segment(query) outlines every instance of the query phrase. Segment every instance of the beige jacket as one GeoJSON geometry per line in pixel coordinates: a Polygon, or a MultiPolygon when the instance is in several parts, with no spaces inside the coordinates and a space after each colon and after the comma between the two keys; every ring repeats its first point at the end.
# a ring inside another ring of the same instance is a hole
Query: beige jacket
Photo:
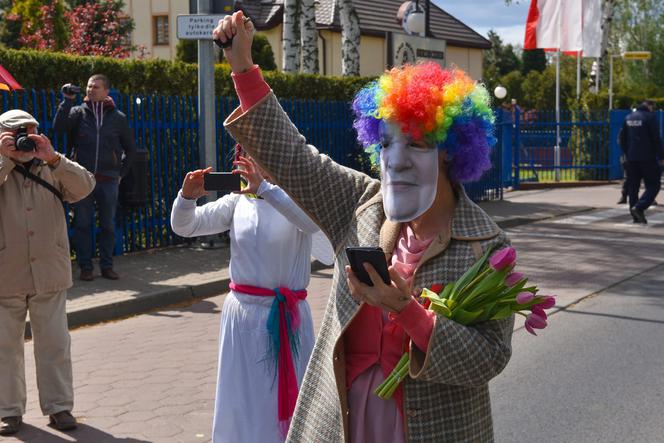
{"type": "MultiPolygon", "coordinates": [[[[42,293],[63,290],[72,286],[71,264],[66,222],[63,206],[57,197],[46,188],[16,171],[14,161],[7,157],[0,155],[0,297],[16,295],[42,293]]],[[[94,176],[77,163],[62,157],[58,165],[53,169],[45,164],[33,165],[29,170],[60,190],[65,201],[70,203],[78,201],[90,194],[95,187],[94,176]]]]}
{"type": "MultiPolygon", "coordinates": [[[[383,210],[380,182],[351,169],[340,166],[310,146],[289,119],[272,93],[244,113],[235,110],[225,122],[226,129],[252,156],[258,163],[310,216],[329,237],[337,253],[331,294],[312,355],[303,381],[288,436],[288,443],[306,443],[313,442],[340,443],[348,440],[348,407],[346,399],[345,360],[343,333],[361,308],[351,297],[343,270],[347,263],[344,248],[350,246],[380,246],[390,254],[394,250],[401,225],[387,221],[383,210]]],[[[409,442],[454,443],[477,443],[494,441],[488,382],[504,369],[511,355],[511,340],[514,318],[485,322],[468,327],[437,315],[428,349],[422,350],[412,345],[409,376],[404,382],[405,441],[409,442]]],[[[506,236],[484,212],[467,197],[462,187],[457,187],[458,199],[450,231],[439,235],[422,257],[413,277],[414,287],[424,287],[456,280],[491,246],[509,244],[506,236]]]]}

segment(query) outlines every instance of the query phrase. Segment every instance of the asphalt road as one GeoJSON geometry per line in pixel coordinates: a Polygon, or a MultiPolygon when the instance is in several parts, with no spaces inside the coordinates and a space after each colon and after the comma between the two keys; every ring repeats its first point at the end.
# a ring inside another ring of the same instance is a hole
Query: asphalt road
{"type": "Polygon", "coordinates": [[[658,208],[651,213],[649,226],[633,225],[622,209],[601,210],[550,222],[525,225],[510,232],[527,274],[544,288],[559,294],[559,304],[566,307],[550,316],[549,327],[534,337],[521,328],[516,329],[513,340],[513,357],[505,370],[491,384],[496,442],[538,441],[543,442],[664,442],[664,270],[664,212],[658,208]]]}
{"type": "MultiPolygon", "coordinates": [[[[497,441],[584,442],[661,442],[664,429],[664,304],[664,210],[657,208],[651,213],[649,226],[633,226],[624,209],[599,210],[577,216],[526,225],[508,231],[519,253],[518,267],[547,293],[558,294],[558,306],[566,308],[551,315],[549,327],[534,338],[517,325],[513,342],[513,357],[506,370],[491,383],[497,441]]],[[[75,386],[75,414],[83,425],[69,435],[47,428],[38,407],[31,342],[26,345],[26,367],[29,399],[24,429],[16,438],[1,440],[32,442],[209,442],[213,406],[219,314],[223,295],[188,306],[174,307],[120,321],[79,329],[72,332],[75,386]]],[[[332,279],[330,269],[313,274],[309,299],[318,328],[332,279]]]]}

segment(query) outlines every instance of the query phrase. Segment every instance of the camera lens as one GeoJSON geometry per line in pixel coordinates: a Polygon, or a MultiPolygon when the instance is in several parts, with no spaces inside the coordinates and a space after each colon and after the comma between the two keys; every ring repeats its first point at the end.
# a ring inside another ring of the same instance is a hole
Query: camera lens
{"type": "Polygon", "coordinates": [[[36,145],[34,141],[27,136],[27,131],[24,127],[18,130],[15,139],[15,145],[17,150],[24,152],[31,152],[36,150],[36,145]]]}

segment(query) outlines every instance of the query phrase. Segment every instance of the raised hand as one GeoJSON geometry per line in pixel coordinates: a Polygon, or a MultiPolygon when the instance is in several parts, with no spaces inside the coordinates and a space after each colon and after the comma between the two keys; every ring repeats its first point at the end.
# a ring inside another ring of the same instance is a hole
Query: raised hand
{"type": "Polygon", "coordinates": [[[211,167],[200,169],[187,173],[183,182],[182,191],[182,197],[189,200],[194,200],[204,196],[206,192],[204,188],[204,175],[212,171],[211,167]]]}
{"type": "Polygon", "coordinates": [[[247,182],[247,186],[238,193],[244,194],[256,194],[260,185],[264,178],[258,167],[252,159],[240,155],[237,160],[232,163],[240,168],[232,170],[233,174],[240,174],[247,182]]]}
{"type": "Polygon", "coordinates": [[[244,72],[252,68],[254,64],[251,54],[251,48],[255,29],[253,23],[249,19],[245,17],[241,10],[230,15],[225,16],[224,19],[220,20],[217,27],[213,31],[213,38],[224,44],[232,38],[232,45],[228,48],[224,48],[224,56],[231,66],[232,71],[237,73],[244,72]]]}

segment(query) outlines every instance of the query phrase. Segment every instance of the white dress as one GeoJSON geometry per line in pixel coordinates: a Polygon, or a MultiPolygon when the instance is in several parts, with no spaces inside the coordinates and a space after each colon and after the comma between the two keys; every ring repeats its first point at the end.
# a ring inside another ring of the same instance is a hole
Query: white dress
{"type": "MultiPolygon", "coordinates": [[[[281,189],[264,181],[258,191],[259,199],[232,194],[198,208],[195,201],[187,200],[178,195],[174,203],[171,218],[172,229],[179,235],[188,237],[212,234],[230,230],[231,247],[230,276],[233,283],[271,289],[283,286],[293,290],[307,289],[310,278],[310,260],[313,236],[316,245],[316,258],[329,265],[333,260],[332,247],[316,225],[281,189]]],[[[259,443],[282,442],[277,415],[277,386],[274,361],[268,357],[268,345],[269,337],[266,326],[273,297],[261,297],[230,291],[224,302],[221,317],[217,387],[213,427],[213,443],[259,443]]],[[[310,308],[305,300],[298,303],[300,316],[299,337],[299,352],[294,361],[298,387],[301,383],[314,343],[314,334],[310,308]]]]}

